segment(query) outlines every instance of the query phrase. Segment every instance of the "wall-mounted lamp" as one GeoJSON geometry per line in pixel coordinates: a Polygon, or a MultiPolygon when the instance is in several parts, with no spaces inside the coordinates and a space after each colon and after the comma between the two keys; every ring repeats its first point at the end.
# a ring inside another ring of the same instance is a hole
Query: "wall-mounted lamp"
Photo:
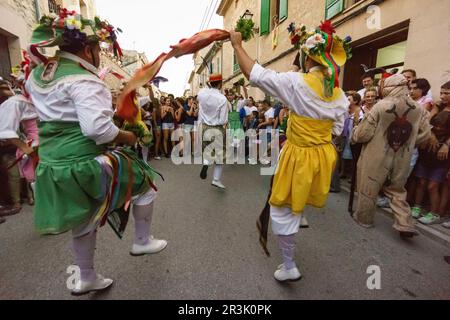
{"type": "Polygon", "coordinates": [[[242,18],[249,19],[247,20],[252,20],[254,15],[247,9],[243,15],[242,14],[242,18]]]}
{"type": "MultiPolygon", "coordinates": [[[[243,18],[249,20],[253,20],[253,18],[254,14],[252,13],[251,12],[251,11],[247,9],[244,14],[243,14],[241,18],[243,18]]],[[[254,30],[254,32],[259,33],[259,27],[255,27],[254,30]]]]}

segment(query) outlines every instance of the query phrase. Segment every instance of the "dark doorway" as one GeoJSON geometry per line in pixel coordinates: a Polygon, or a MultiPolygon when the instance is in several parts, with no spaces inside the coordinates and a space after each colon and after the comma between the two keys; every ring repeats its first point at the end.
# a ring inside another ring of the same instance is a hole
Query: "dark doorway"
{"type": "Polygon", "coordinates": [[[352,90],[358,90],[362,88],[361,77],[364,73],[361,65],[363,64],[370,68],[383,67],[388,69],[395,68],[402,68],[404,64],[404,55],[406,51],[406,42],[408,38],[409,24],[409,20],[375,33],[365,38],[356,41],[352,43],[353,57],[345,64],[343,88],[345,91],[352,90]]]}
{"type": "Polygon", "coordinates": [[[7,37],[1,34],[0,35],[0,76],[5,79],[9,79],[11,72],[11,63],[9,50],[8,41],[7,37]]]}

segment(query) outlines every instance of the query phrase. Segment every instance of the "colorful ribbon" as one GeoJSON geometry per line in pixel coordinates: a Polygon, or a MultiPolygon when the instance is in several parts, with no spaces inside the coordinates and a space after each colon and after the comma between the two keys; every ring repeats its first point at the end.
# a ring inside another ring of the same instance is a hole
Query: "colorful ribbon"
{"type": "Polygon", "coordinates": [[[228,39],[230,35],[228,31],[217,29],[213,29],[200,32],[188,39],[181,40],[177,45],[171,46],[172,50],[168,53],[162,53],[157,59],[138,70],[131,80],[127,84],[118,99],[118,104],[117,115],[121,118],[131,123],[135,121],[138,111],[137,107],[134,103],[135,94],[137,89],[147,84],[154,79],[166,61],[174,57],[178,58],[185,55],[195,53],[216,41],[224,40],[228,39]]]}

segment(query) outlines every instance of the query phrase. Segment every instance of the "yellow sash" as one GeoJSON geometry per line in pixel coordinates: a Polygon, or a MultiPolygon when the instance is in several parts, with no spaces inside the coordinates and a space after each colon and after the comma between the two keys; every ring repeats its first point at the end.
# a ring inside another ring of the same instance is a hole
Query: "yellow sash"
{"type": "Polygon", "coordinates": [[[315,70],[305,74],[300,74],[300,76],[303,76],[304,81],[309,88],[323,101],[330,102],[335,101],[341,98],[342,92],[341,88],[334,88],[332,96],[328,98],[324,96],[324,85],[323,81],[324,77],[323,71],[315,70]]]}
{"type": "Polygon", "coordinates": [[[332,135],[333,121],[329,120],[320,120],[303,117],[295,114],[296,113],[291,113],[288,122],[287,138],[289,142],[297,146],[302,147],[309,147],[327,144],[331,143],[332,139],[332,135]]]}

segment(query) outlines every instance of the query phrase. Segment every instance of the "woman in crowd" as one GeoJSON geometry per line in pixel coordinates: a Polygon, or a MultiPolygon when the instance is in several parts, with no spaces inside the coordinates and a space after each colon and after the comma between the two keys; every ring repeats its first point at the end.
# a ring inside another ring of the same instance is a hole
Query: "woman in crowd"
{"type": "Polygon", "coordinates": [[[365,114],[368,114],[376,103],[377,103],[378,93],[377,94],[377,90],[374,86],[374,88],[370,88],[366,90],[363,99],[364,104],[363,105],[360,109],[359,114],[359,119],[358,124],[365,116],[365,114]]]}
{"type": "Polygon", "coordinates": [[[267,130],[266,131],[267,137],[267,158],[261,158],[260,162],[264,165],[268,165],[270,163],[271,149],[272,135],[272,131],[274,123],[274,114],[275,110],[268,101],[263,101],[265,102],[262,102],[264,112],[260,113],[260,117],[264,116],[264,121],[258,125],[258,129],[262,130],[263,129],[267,130]]]}
{"type": "MultiPolygon", "coordinates": [[[[171,99],[169,97],[165,99],[164,104],[161,109],[162,130],[163,132],[163,145],[164,151],[166,158],[170,158],[168,145],[169,144],[169,140],[175,128],[174,122],[175,120],[175,112],[173,107],[171,99]]],[[[172,141],[172,147],[175,145],[172,141]]]]}
{"type": "Polygon", "coordinates": [[[186,117],[184,125],[184,130],[185,134],[190,135],[191,147],[191,153],[192,155],[195,149],[195,143],[194,130],[195,124],[198,118],[198,114],[199,110],[198,106],[194,99],[194,97],[188,97],[187,102],[184,106],[185,114],[186,112],[186,117]]]}
{"type": "Polygon", "coordinates": [[[345,179],[347,176],[351,176],[351,171],[353,159],[350,142],[351,140],[351,133],[353,129],[353,122],[355,118],[355,115],[358,115],[360,108],[360,104],[362,99],[360,95],[355,91],[349,91],[347,94],[350,105],[349,108],[349,112],[348,116],[345,121],[344,128],[342,135],[342,143],[343,147],[341,167],[341,178],[345,179]]]}
{"type": "Polygon", "coordinates": [[[162,124],[161,113],[162,115],[160,102],[158,100],[154,100],[153,103],[153,110],[152,114],[153,128],[155,140],[155,160],[161,160],[160,154],[161,150],[161,136],[162,124]]]}
{"type": "MultiPolygon", "coordinates": [[[[176,123],[176,130],[180,129],[181,135],[183,132],[186,118],[186,114],[184,108],[185,101],[181,98],[178,98],[173,101],[174,106],[176,123]]],[[[180,156],[182,156],[184,151],[184,139],[182,135],[179,136],[180,152],[180,156]]]]}

